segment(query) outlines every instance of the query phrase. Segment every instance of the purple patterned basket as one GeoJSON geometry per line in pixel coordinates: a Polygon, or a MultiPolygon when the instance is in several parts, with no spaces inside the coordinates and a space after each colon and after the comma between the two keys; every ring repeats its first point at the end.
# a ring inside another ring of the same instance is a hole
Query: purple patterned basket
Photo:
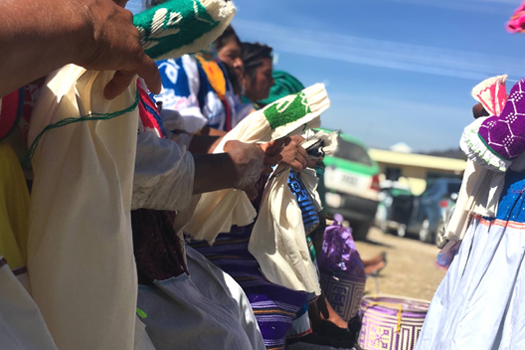
{"type": "Polygon", "coordinates": [[[343,279],[326,273],[321,272],[321,287],[328,301],[335,311],[347,322],[357,314],[360,308],[361,303],[366,281],[366,278],[363,278],[355,276],[345,276],[343,279]]]}
{"type": "Polygon", "coordinates": [[[430,303],[428,301],[392,296],[378,296],[376,297],[364,297],[362,303],[363,322],[359,340],[361,347],[368,350],[413,350],[424,322],[430,303]]]}

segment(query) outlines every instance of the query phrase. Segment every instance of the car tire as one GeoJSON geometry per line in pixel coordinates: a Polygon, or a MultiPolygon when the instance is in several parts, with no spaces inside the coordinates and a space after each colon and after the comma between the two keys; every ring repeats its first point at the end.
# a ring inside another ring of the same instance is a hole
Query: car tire
{"type": "Polygon", "coordinates": [[[383,206],[379,206],[377,210],[375,221],[376,226],[382,231],[386,234],[388,230],[387,215],[386,208],[383,206]]]}
{"type": "Polygon", "coordinates": [[[361,241],[365,241],[367,238],[368,233],[371,226],[371,223],[363,223],[359,222],[351,225],[352,229],[352,235],[355,241],[356,240],[361,241]]]}
{"type": "Polygon", "coordinates": [[[430,227],[430,222],[428,219],[424,219],[422,223],[421,228],[419,232],[419,240],[422,242],[429,243],[433,243],[434,241],[434,234],[431,232],[430,227]]]}
{"type": "Polygon", "coordinates": [[[388,233],[389,229],[388,227],[388,223],[385,221],[381,221],[378,226],[379,229],[384,233],[388,233]]]}
{"type": "Polygon", "coordinates": [[[403,224],[400,224],[398,227],[396,232],[398,236],[402,238],[406,236],[407,232],[407,226],[403,224]]]}
{"type": "Polygon", "coordinates": [[[441,218],[438,227],[437,233],[435,236],[434,242],[439,249],[442,249],[446,243],[446,237],[445,239],[446,229],[446,224],[443,218],[441,218]]]}

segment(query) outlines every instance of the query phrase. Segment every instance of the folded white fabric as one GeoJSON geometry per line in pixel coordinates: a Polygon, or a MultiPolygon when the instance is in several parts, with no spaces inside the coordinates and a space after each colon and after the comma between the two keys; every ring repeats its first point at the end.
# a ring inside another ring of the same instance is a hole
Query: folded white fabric
{"type": "Polygon", "coordinates": [[[258,216],[251,235],[248,248],[250,252],[257,260],[265,277],[272,282],[294,290],[306,291],[320,296],[320,286],[316,270],[309,253],[300,207],[295,197],[288,186],[289,168],[281,172],[278,166],[276,171],[279,175],[272,178],[261,204],[258,216]]]}
{"type": "MultiPolygon", "coordinates": [[[[231,140],[237,140],[248,143],[262,143],[293,135],[300,134],[305,130],[320,126],[320,115],[329,108],[330,104],[326,90],[323,84],[316,84],[298,93],[283,98],[261,110],[254,112],[243,120],[225,136],[213,153],[222,153],[225,143],[231,140]]],[[[245,226],[251,224],[255,218],[256,212],[246,194],[242,191],[230,189],[203,194],[198,204],[191,220],[184,230],[196,240],[206,240],[213,243],[217,235],[222,232],[229,232],[232,225],[245,226]]]]}
{"type": "MultiPolygon", "coordinates": [[[[301,211],[297,200],[288,185],[288,180],[290,169],[284,169],[280,166],[275,171],[265,190],[258,217],[250,238],[248,249],[257,260],[265,277],[272,282],[294,290],[306,291],[317,295],[321,292],[316,268],[310,257],[301,211]]],[[[329,133],[320,131],[312,135],[307,135],[309,139],[302,144],[309,151],[321,142],[323,146],[319,149],[320,153],[331,156],[337,147],[337,132],[329,133]]],[[[318,212],[322,209],[319,195],[317,191],[318,180],[315,170],[307,169],[299,174],[318,212]]]]}
{"type": "MultiPolygon", "coordinates": [[[[44,86],[32,116],[29,135],[35,178],[30,206],[28,264],[33,295],[56,343],[61,350],[105,350],[132,349],[135,341],[137,285],[132,243],[130,215],[137,135],[139,98],[134,81],[125,92],[112,101],[105,100],[102,92],[114,73],[89,71],[70,64],[51,75],[44,86]]],[[[203,49],[222,33],[236,11],[231,2],[224,0],[172,0],[137,15],[133,22],[140,32],[144,50],[153,59],[174,58],[203,49]]]]}
{"type": "MultiPolygon", "coordinates": [[[[492,217],[496,215],[499,199],[504,186],[506,170],[511,166],[512,162],[503,160],[490,152],[478,134],[479,128],[487,118],[483,117],[477,119],[465,128],[459,145],[468,158],[462,184],[453,214],[446,228],[445,238],[452,241],[461,241],[465,235],[472,214],[492,217]]],[[[505,87],[507,76],[502,75],[486,79],[474,87],[471,94],[474,99],[482,104],[485,110],[492,116],[500,116],[507,99],[506,89],[505,87]]]]}
{"type": "Polygon", "coordinates": [[[310,159],[317,159],[321,160],[325,156],[332,156],[337,148],[338,144],[337,139],[339,135],[338,131],[329,132],[322,130],[308,130],[302,135],[306,140],[301,144],[307,151],[310,159]],[[316,153],[321,155],[321,157],[317,157],[311,153],[316,153]]]}
{"type": "Polygon", "coordinates": [[[133,172],[134,168],[138,119],[138,96],[135,83],[114,100],[109,101],[102,96],[104,88],[114,73],[89,71],[70,64],[49,77],[33,112],[29,134],[29,143],[41,136],[33,157],[34,181],[31,200],[29,222],[28,264],[32,295],[40,308],[58,347],[63,350],[132,349],[134,344],[135,317],[137,290],[136,273],[132,245],[130,216],[133,172]],[[63,125],[45,132],[47,127],[63,125]]]}
{"type": "Polygon", "coordinates": [[[39,309],[27,291],[10,269],[4,258],[0,255],[0,326],[1,344],[0,346],[2,350],[31,350],[35,349],[44,350],[58,350],[53,340],[39,309]]]}

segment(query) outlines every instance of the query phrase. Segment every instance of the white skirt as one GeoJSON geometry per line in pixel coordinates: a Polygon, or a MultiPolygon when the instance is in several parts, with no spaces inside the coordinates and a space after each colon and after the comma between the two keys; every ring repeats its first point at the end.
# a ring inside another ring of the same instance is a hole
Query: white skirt
{"type": "Polygon", "coordinates": [[[479,217],[472,218],[460,248],[433,299],[415,350],[471,349],[482,350],[525,349],[525,268],[524,264],[525,250],[525,196],[523,192],[525,185],[525,173],[508,172],[496,218],[487,219],[479,217]]]}
{"type": "Polygon", "coordinates": [[[187,254],[188,266],[191,276],[185,274],[162,281],[155,281],[153,286],[139,285],[137,307],[147,315],[141,320],[146,326],[146,332],[157,350],[264,350],[265,347],[252,310],[244,293],[238,284],[231,277],[214,266],[199,253],[187,246],[187,254]]]}

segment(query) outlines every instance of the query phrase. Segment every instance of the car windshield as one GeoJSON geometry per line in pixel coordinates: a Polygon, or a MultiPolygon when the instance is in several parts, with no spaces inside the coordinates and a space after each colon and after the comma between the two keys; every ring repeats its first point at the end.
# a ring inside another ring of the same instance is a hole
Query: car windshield
{"type": "Polygon", "coordinates": [[[372,162],[370,157],[365,149],[361,146],[355,143],[349,142],[345,140],[338,136],[338,147],[333,156],[344,159],[369,166],[371,166],[372,162]]]}
{"type": "Polygon", "coordinates": [[[422,195],[423,198],[427,198],[441,195],[445,197],[449,196],[454,193],[459,193],[460,188],[462,183],[450,182],[438,182],[432,184],[422,195]]]}

